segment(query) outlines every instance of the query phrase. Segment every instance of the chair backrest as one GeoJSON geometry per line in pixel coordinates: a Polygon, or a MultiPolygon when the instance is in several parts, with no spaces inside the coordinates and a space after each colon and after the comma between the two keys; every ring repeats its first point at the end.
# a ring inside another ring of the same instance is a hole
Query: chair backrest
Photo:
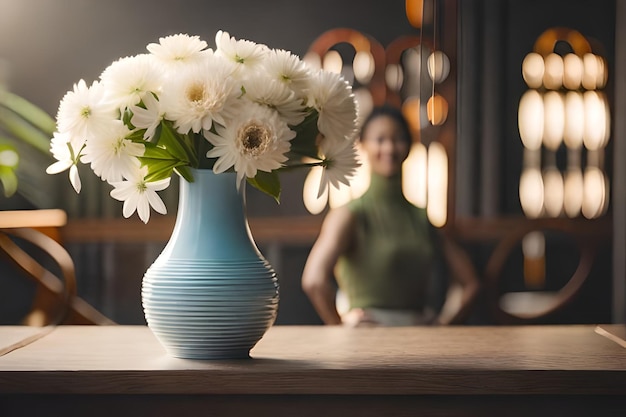
{"type": "Polygon", "coordinates": [[[18,210],[14,211],[0,211],[0,250],[30,278],[37,283],[37,289],[30,311],[21,324],[42,326],[53,324],[91,324],[106,325],[115,323],[78,296],[77,293],[74,263],[70,255],[60,242],[59,229],[67,223],[66,213],[62,210],[18,210]],[[19,244],[20,241],[30,243],[41,250],[59,266],[61,278],[47,268],[19,244]]]}

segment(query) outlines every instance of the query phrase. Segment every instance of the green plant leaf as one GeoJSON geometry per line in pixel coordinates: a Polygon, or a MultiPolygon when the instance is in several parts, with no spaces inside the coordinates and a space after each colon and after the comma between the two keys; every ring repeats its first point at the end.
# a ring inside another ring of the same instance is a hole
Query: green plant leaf
{"type": "Polygon", "coordinates": [[[316,142],[319,131],[317,127],[318,113],[316,110],[312,110],[301,124],[290,128],[296,132],[296,137],[291,142],[291,146],[290,153],[293,153],[304,156],[308,156],[314,158],[318,158],[316,142]]]}
{"type": "Polygon", "coordinates": [[[11,197],[17,191],[18,181],[17,177],[13,169],[9,167],[5,166],[0,166],[0,181],[3,187],[5,197],[11,197]]]}
{"type": "Polygon", "coordinates": [[[169,150],[163,148],[148,144],[145,149],[144,156],[140,157],[139,158],[143,166],[148,166],[148,173],[146,177],[146,181],[156,181],[170,177],[175,168],[188,165],[188,161],[182,161],[170,154],[169,150]]]}
{"type": "Polygon", "coordinates": [[[187,181],[191,183],[192,182],[194,182],[194,178],[188,166],[179,166],[175,168],[175,171],[180,175],[187,181]]]}
{"type": "Polygon", "coordinates": [[[11,111],[4,109],[6,111],[0,111],[0,126],[8,133],[14,137],[32,146],[48,156],[50,153],[50,140],[53,133],[43,132],[39,129],[25,120],[19,115],[11,111]]]}
{"type": "Polygon", "coordinates": [[[165,147],[170,154],[177,159],[189,163],[191,159],[189,155],[190,151],[183,141],[181,141],[180,136],[174,129],[171,123],[162,120],[161,125],[162,131],[157,145],[165,147]]]}
{"type": "Polygon", "coordinates": [[[277,203],[280,203],[281,186],[279,176],[276,171],[269,172],[261,171],[257,171],[257,175],[253,178],[248,178],[247,180],[249,184],[274,198],[277,203]]]}
{"type": "Polygon", "coordinates": [[[41,131],[51,136],[56,129],[56,123],[52,117],[38,106],[19,96],[3,89],[0,93],[0,104],[10,110],[41,131]]]}

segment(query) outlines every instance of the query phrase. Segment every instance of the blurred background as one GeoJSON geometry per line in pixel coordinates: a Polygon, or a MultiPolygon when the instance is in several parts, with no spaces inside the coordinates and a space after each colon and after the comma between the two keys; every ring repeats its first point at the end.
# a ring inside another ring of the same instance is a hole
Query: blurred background
{"type": "MultiPolygon", "coordinates": [[[[403,108],[414,130],[415,151],[408,169],[414,182],[406,186],[416,205],[427,207],[432,222],[459,242],[471,258],[485,286],[471,317],[472,324],[625,322],[626,318],[624,162],[623,127],[626,63],[625,29],[626,11],[616,0],[317,0],[313,1],[195,0],[0,0],[0,88],[23,97],[54,117],[60,99],[81,78],[91,84],[110,63],[121,57],[146,52],[145,46],[163,36],[179,33],[198,35],[213,47],[216,30],[224,30],[235,36],[286,50],[343,74],[354,85],[363,118],[370,106],[387,102],[403,108]],[[587,114],[580,144],[567,143],[567,124],[562,120],[558,137],[550,142],[551,122],[567,116],[566,99],[570,91],[590,113],[585,96],[600,103],[601,116],[587,114]],[[583,72],[588,57],[593,56],[593,85],[565,81],[574,67],[583,72]],[[538,96],[541,118],[531,111],[538,96]],[[557,82],[547,76],[555,71],[557,82]],[[533,62],[542,68],[538,75],[533,62]]],[[[87,169],[82,171],[83,191],[76,196],[65,174],[53,176],[44,173],[52,157],[19,141],[13,143],[20,156],[17,194],[0,198],[0,210],[63,208],[69,220],[60,230],[60,239],[75,261],[79,295],[117,323],[144,324],[140,295],[142,275],[164,246],[173,225],[178,187],[171,187],[163,197],[170,211],[164,218],[154,214],[147,226],[135,219],[121,220],[121,204],[108,196],[110,189],[87,169]]],[[[321,324],[300,287],[300,273],[328,206],[325,201],[313,208],[304,201],[303,188],[308,172],[303,171],[284,176],[281,205],[249,187],[247,205],[251,228],[258,246],[277,271],[282,291],[277,324],[321,324]]],[[[29,310],[37,288],[13,263],[0,258],[0,323],[17,323],[29,310]]],[[[335,196],[336,205],[350,196],[335,196]]]]}

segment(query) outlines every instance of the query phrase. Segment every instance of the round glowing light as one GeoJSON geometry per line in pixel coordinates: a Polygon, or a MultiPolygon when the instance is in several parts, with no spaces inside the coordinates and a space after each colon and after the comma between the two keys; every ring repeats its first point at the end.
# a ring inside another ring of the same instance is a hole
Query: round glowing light
{"type": "Polygon", "coordinates": [[[519,192],[520,201],[524,214],[529,218],[537,218],[542,214],[544,203],[544,190],[542,178],[540,170],[537,168],[527,168],[522,171],[520,179],[519,192]]]}
{"type": "Polygon", "coordinates": [[[361,165],[357,169],[354,175],[350,180],[350,186],[352,197],[356,199],[364,194],[369,187],[371,180],[371,170],[367,156],[367,155],[358,142],[356,147],[357,153],[357,159],[361,165]]]}
{"type": "Polygon", "coordinates": [[[529,88],[538,88],[542,85],[545,68],[544,61],[543,57],[539,54],[534,52],[530,52],[524,59],[522,63],[522,74],[525,81],[529,88]]]}
{"type": "Polygon", "coordinates": [[[543,258],[545,255],[545,237],[543,233],[538,231],[534,231],[525,235],[522,240],[522,250],[524,257],[534,259],[543,258]]]}
{"type": "Polygon", "coordinates": [[[599,95],[604,105],[605,124],[604,129],[604,134],[602,142],[600,146],[603,147],[608,143],[610,137],[611,131],[611,114],[609,105],[608,100],[606,96],[603,92],[598,92],[599,95]]]}
{"type": "Polygon", "coordinates": [[[593,90],[597,88],[598,72],[598,61],[596,57],[593,53],[588,53],[583,56],[583,71],[582,84],[583,88],[589,90],[593,90]]]}
{"type": "Polygon", "coordinates": [[[585,218],[592,219],[600,216],[605,212],[608,192],[606,179],[600,169],[596,167],[587,167],[585,170],[583,180],[583,194],[582,213],[585,218]]]}
{"type": "Polygon", "coordinates": [[[570,53],[565,55],[563,59],[564,69],[563,80],[563,84],[566,89],[573,90],[579,90],[582,80],[583,72],[583,63],[581,59],[576,54],[570,53]]]}
{"type": "Polygon", "coordinates": [[[410,24],[414,27],[418,29],[422,28],[422,21],[423,11],[424,5],[423,0],[406,0],[405,5],[405,10],[407,18],[410,24]]]}
{"type": "Polygon", "coordinates": [[[304,55],[303,60],[307,65],[313,69],[318,70],[322,68],[322,60],[319,54],[315,53],[317,52],[309,51],[311,52],[308,52],[304,55]]]}
{"type": "Polygon", "coordinates": [[[322,66],[324,70],[338,74],[342,74],[343,62],[341,56],[338,51],[334,50],[329,50],[324,56],[322,66]]]}
{"type": "Polygon", "coordinates": [[[357,125],[361,126],[366,117],[367,117],[374,107],[373,100],[370,90],[364,87],[361,87],[354,90],[354,93],[357,104],[357,125]]]}
{"type": "Polygon", "coordinates": [[[427,116],[432,125],[436,126],[441,125],[446,121],[448,113],[448,102],[440,95],[436,94],[433,96],[431,96],[427,103],[427,116]]]}
{"type": "Polygon", "coordinates": [[[427,117],[422,117],[422,107],[420,99],[416,96],[412,96],[407,98],[402,105],[402,112],[404,116],[407,120],[411,129],[414,134],[419,135],[419,132],[425,127],[425,122],[427,119],[427,117]]]}
{"type": "Polygon", "coordinates": [[[555,168],[549,168],[543,171],[544,197],[544,206],[546,214],[551,217],[557,217],[562,213],[564,202],[564,188],[563,179],[560,172],[555,168]]]}
{"type": "Polygon", "coordinates": [[[540,93],[535,90],[527,90],[520,100],[518,112],[518,126],[521,139],[525,147],[532,150],[540,149],[541,145],[544,127],[544,108],[543,99],[540,93]]]}
{"type": "Polygon", "coordinates": [[[421,208],[426,208],[427,204],[427,175],[428,171],[427,158],[427,148],[421,143],[414,143],[407,158],[404,162],[402,168],[403,172],[402,177],[402,187],[405,198],[414,205],[421,208]]]}
{"type": "Polygon", "coordinates": [[[543,83],[546,89],[552,90],[556,90],[562,87],[563,81],[564,67],[563,60],[560,55],[554,53],[550,53],[545,59],[545,69],[543,77],[543,83]]]}
{"type": "Polygon", "coordinates": [[[375,70],[374,59],[372,55],[369,51],[357,51],[354,58],[353,63],[353,69],[354,75],[357,81],[362,84],[366,84],[370,82],[375,70]]]}
{"type": "Polygon", "coordinates": [[[307,210],[312,214],[318,214],[322,212],[326,206],[328,199],[328,187],[324,190],[322,194],[318,196],[320,182],[323,172],[323,168],[319,166],[314,166],[307,175],[303,187],[303,202],[307,210]]]}
{"type": "Polygon", "coordinates": [[[445,149],[441,143],[437,142],[432,142],[429,146],[428,150],[427,199],[427,215],[432,225],[436,227],[443,227],[447,220],[447,201],[448,179],[448,158],[445,149]]]}
{"type": "Polygon", "coordinates": [[[598,92],[594,91],[586,91],[583,97],[585,112],[585,128],[583,134],[583,142],[586,148],[590,150],[597,150],[604,146],[606,138],[608,138],[607,125],[607,117],[608,119],[607,109],[604,101],[598,92]]]}
{"type": "Polygon", "coordinates": [[[403,75],[402,66],[395,64],[390,64],[386,66],[385,74],[385,78],[387,85],[390,89],[394,91],[398,91],[401,89],[403,82],[403,75]]]}
{"type": "Polygon", "coordinates": [[[330,185],[329,190],[328,203],[330,208],[336,208],[342,206],[346,204],[352,200],[351,190],[349,186],[345,184],[340,183],[338,188],[330,185]]]}
{"type": "Polygon", "coordinates": [[[549,91],[544,96],[544,123],[543,142],[545,147],[551,150],[556,150],[560,145],[564,135],[565,119],[564,101],[560,93],[555,91],[549,91]]]}
{"type": "Polygon", "coordinates": [[[596,55],[598,66],[597,76],[596,81],[596,88],[600,89],[604,88],[608,79],[608,72],[605,59],[602,57],[596,55]]]}
{"type": "Polygon", "coordinates": [[[449,59],[446,54],[441,51],[433,51],[428,58],[428,72],[430,77],[433,82],[437,83],[441,83],[448,77],[450,70],[450,63],[449,59]]]}
{"type": "Polygon", "coordinates": [[[580,169],[571,168],[566,171],[564,181],[564,210],[566,215],[570,218],[575,218],[580,214],[582,206],[583,196],[583,176],[580,169]]]}
{"type": "Polygon", "coordinates": [[[563,137],[564,142],[567,147],[571,149],[577,149],[581,147],[583,142],[583,135],[585,127],[585,110],[583,96],[580,92],[575,91],[566,92],[564,103],[565,113],[565,123],[563,137]]]}

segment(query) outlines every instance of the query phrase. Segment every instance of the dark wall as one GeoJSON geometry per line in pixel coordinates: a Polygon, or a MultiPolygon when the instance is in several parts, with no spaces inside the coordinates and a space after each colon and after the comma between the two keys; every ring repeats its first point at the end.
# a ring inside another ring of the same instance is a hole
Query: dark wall
{"type": "Polygon", "coordinates": [[[80,78],[94,80],[106,66],[119,57],[145,52],[145,46],[162,36],[181,32],[198,35],[214,47],[214,35],[219,29],[228,31],[234,36],[266,44],[271,47],[287,49],[302,56],[314,39],[329,28],[350,27],[372,35],[384,45],[399,35],[414,33],[405,16],[404,0],[381,1],[377,0],[323,0],[307,1],[281,0],[105,0],[0,0],[0,57],[8,63],[10,72],[9,83],[12,90],[24,95],[43,106],[46,110],[55,113],[59,98],[80,78]]]}

